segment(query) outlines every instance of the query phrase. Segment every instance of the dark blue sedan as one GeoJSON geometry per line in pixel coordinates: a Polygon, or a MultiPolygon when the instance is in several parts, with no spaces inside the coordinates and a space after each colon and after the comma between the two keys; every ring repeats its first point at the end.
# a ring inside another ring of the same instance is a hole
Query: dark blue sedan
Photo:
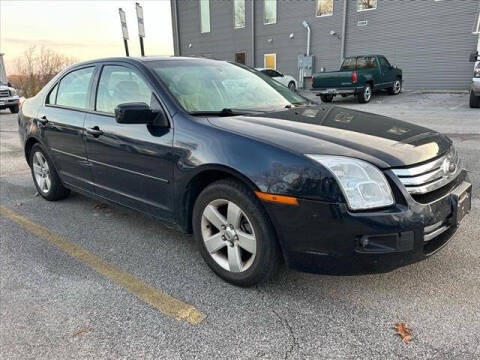
{"type": "Polygon", "coordinates": [[[43,198],[52,201],[65,198],[71,190],[110,203],[125,206],[156,217],[194,235],[203,258],[216,274],[236,285],[249,286],[271,277],[282,260],[296,269],[333,274],[384,272],[426,258],[449,242],[471,205],[471,186],[450,139],[434,131],[412,124],[381,116],[328,105],[317,106],[256,70],[241,65],[206,59],[166,57],[162,58],[112,58],[77,64],[60,73],[34,97],[24,102],[18,117],[20,134],[36,188],[43,198]]]}

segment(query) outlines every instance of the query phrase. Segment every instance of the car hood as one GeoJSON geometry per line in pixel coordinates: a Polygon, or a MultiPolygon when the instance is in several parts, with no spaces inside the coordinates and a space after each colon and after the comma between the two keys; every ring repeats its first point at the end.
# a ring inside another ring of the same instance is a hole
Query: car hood
{"type": "Polygon", "coordinates": [[[425,161],[447,152],[451,146],[451,140],[435,131],[413,124],[380,115],[333,106],[308,106],[261,114],[209,118],[212,125],[282,147],[287,150],[303,154],[315,154],[348,156],[362,159],[370,162],[383,169],[391,167],[407,166],[425,161]]]}

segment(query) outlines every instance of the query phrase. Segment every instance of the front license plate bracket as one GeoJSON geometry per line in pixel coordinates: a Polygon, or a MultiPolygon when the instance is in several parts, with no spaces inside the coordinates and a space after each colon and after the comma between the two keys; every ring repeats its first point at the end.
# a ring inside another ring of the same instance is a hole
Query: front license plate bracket
{"type": "Polygon", "coordinates": [[[453,225],[458,226],[464,218],[471,210],[472,186],[469,182],[464,182],[452,192],[452,201],[453,213],[452,215],[453,225]]]}

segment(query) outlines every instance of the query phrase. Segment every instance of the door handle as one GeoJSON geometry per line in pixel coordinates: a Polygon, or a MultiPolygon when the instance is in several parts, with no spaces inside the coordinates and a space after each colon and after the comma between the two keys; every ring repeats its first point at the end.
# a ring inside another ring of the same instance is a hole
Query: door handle
{"type": "Polygon", "coordinates": [[[97,126],[93,126],[95,127],[89,128],[86,130],[88,134],[92,135],[94,137],[98,137],[104,134],[104,132],[97,126]]]}
{"type": "Polygon", "coordinates": [[[43,116],[38,120],[42,125],[46,125],[48,123],[48,119],[45,115],[43,116]]]}

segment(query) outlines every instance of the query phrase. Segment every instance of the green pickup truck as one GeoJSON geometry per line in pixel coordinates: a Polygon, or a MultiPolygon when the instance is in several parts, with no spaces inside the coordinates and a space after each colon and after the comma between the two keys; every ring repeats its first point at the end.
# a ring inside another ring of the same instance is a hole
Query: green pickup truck
{"type": "Polygon", "coordinates": [[[321,98],[322,102],[331,102],[336,95],[346,96],[351,95],[357,96],[359,103],[368,103],[374,91],[385,89],[392,95],[396,95],[400,93],[402,88],[402,71],[395,66],[391,65],[384,55],[365,55],[345,58],[339,71],[333,72],[325,72],[317,73],[312,76],[312,91],[316,92],[321,98]]]}

